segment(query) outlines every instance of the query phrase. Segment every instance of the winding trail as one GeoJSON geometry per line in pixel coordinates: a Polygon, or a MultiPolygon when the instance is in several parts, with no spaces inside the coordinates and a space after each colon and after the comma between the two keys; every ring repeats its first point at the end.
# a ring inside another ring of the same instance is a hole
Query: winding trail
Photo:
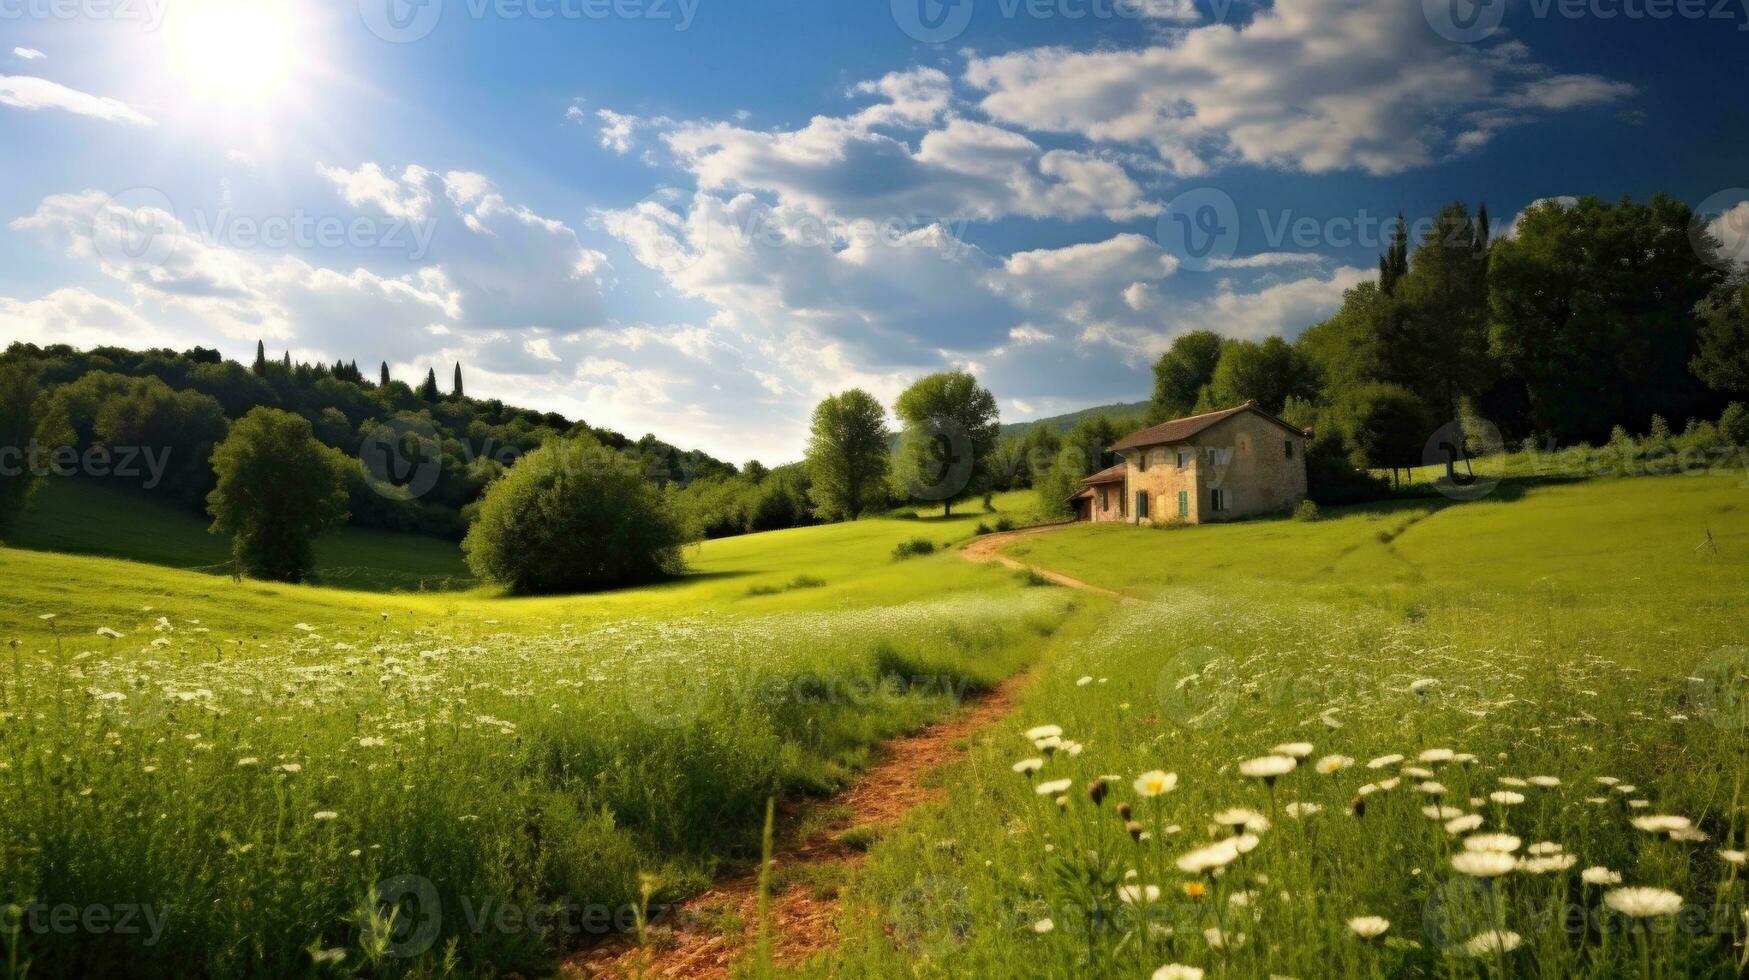
{"type": "MultiPolygon", "coordinates": [[[[780,827],[817,826],[805,839],[780,837],[773,858],[774,885],[770,908],[773,963],[780,966],[798,963],[836,946],[840,886],[866,857],[863,850],[843,840],[847,830],[866,840],[902,820],[918,807],[946,795],[941,787],[929,785],[928,774],[964,756],[969,744],[1011,713],[1030,675],[1025,672],[1011,676],[955,714],[912,735],[885,744],[876,763],[861,772],[850,787],[828,799],[781,808],[780,827]]],[[[582,978],[727,978],[735,964],[753,953],[758,940],[758,868],[722,880],[708,890],[684,902],[652,930],[653,942],[643,948],[627,937],[579,953],[562,967],[560,977],[582,978]]],[[[1000,553],[1000,547],[1019,538],[1068,526],[1053,525],[978,537],[957,552],[966,560],[1023,570],[1029,567],[1000,553]]],[[[1045,569],[1033,571],[1059,585],[1132,601],[1129,597],[1045,569]]]]}
{"type": "Polygon", "coordinates": [[[1082,580],[1050,570],[1032,566],[1001,553],[1001,548],[1018,540],[1075,526],[1072,522],[1047,525],[1008,532],[1001,532],[977,537],[960,549],[959,554],[965,559],[980,563],[996,563],[1017,571],[1030,570],[1044,579],[1065,587],[1082,590],[1111,597],[1126,603],[1136,601],[1131,597],[1119,592],[1090,584],[1082,580]]]}

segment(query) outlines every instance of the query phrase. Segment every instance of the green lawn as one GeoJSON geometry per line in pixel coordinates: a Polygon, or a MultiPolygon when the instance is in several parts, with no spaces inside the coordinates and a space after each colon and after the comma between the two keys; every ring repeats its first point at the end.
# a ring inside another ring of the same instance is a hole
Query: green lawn
{"type": "MultiPolygon", "coordinates": [[[[462,974],[544,973],[573,936],[472,929],[456,910],[489,898],[535,908],[566,898],[622,908],[653,873],[659,900],[690,894],[755,852],[763,800],[840,787],[876,745],[1029,663],[1039,664],[1016,717],[975,738],[969,758],[939,778],[949,795],[877,842],[846,894],[842,947],[799,971],[829,977],[1144,976],[1171,962],[1226,976],[1640,976],[1642,955],[1662,975],[1728,976],[1749,895],[1731,855],[1745,849],[1749,642],[1749,493],[1731,476],[1508,484],[1483,503],[1428,499],[1329,511],[1320,522],[1273,520],[1172,531],[1087,525],[1018,540],[1010,554],[1133,596],[1129,605],[1049,587],[947,553],[896,561],[893,546],[914,536],[957,546],[994,515],[870,520],[715,541],[688,549],[693,573],[672,583],[587,596],[509,599],[483,588],[428,593],[275,586],[173,568],[187,534],[123,538],[132,561],[0,548],[0,635],[23,640],[0,691],[0,886],[47,903],[148,902],[174,912],[157,947],[28,936],[32,976],[191,973],[233,976],[310,972],[313,951],[333,950],[346,976],[437,975],[451,939],[462,974]],[[442,896],[441,941],[403,960],[370,918],[372,883],[411,875],[442,896]],[[1590,866],[1682,896],[1682,928],[1639,932],[1578,874],[1590,866]],[[1186,873],[1178,860],[1232,836],[1213,816],[1248,808],[1255,842],[1211,874],[1186,873]],[[1480,831],[1512,836],[1503,877],[1466,877],[1451,860],[1480,831]],[[1240,764],[1280,748],[1305,757],[1273,785],[1243,775],[1240,764]],[[1681,839],[1632,827],[1629,819],[1655,814],[1690,822],[1681,839]],[[1174,791],[1148,799],[1131,783],[1156,768],[1177,775],[1174,791]],[[1357,915],[1391,920],[1384,937],[1365,941],[1346,925],[1357,915]],[[1060,725],[1065,745],[1025,737],[1035,725],[1060,725]],[[1012,766],[1031,757],[1044,767],[1030,779],[1012,766]],[[1108,796],[1096,805],[1086,791],[1104,776],[1108,796]],[[1514,937],[1485,949],[1490,928],[1514,937]]],[[[357,565],[425,572],[414,552],[392,560],[360,543],[357,565]]],[[[1000,513],[1024,522],[1029,494],[999,497],[1000,513]]]]}
{"type": "MultiPolygon", "coordinates": [[[[207,532],[211,522],[195,512],[164,505],[142,495],[88,481],[51,478],[41,486],[7,544],[18,548],[109,557],[223,575],[229,573],[230,545],[227,539],[207,532]]],[[[325,584],[359,591],[436,590],[470,587],[476,583],[463,562],[456,543],[419,535],[392,533],[347,527],[317,540],[317,572],[325,584]]]]}
{"type": "Polygon", "coordinates": [[[945,777],[949,798],[876,847],[844,920],[850,943],[809,970],[821,976],[1145,976],[1171,962],[1225,977],[1642,976],[1641,951],[1657,976],[1732,976],[1745,929],[1744,843],[1749,606],[1749,498],[1736,477],[1670,477],[1525,486],[1479,504],[1405,503],[1330,512],[1323,522],[1270,521],[1169,531],[1092,525],[1022,540],[1009,553],[1142,599],[1101,624],[1098,640],[1073,646],[1041,669],[1018,716],[945,777]],[[1579,876],[1588,867],[1679,895],[1686,909],[1644,934],[1579,876]],[[1452,863],[1467,846],[1505,847],[1505,876],[1475,878],[1452,863]],[[1221,853],[1219,842],[1236,834],[1212,818],[1234,807],[1254,811],[1252,850],[1221,853]],[[1282,751],[1303,758],[1274,784],[1245,776],[1241,763],[1282,751]],[[1044,752],[1023,733],[1033,725],[1058,725],[1080,752],[1044,752]],[[1149,799],[1130,784],[1150,769],[1176,774],[1175,790],[1149,799]],[[1383,938],[1363,940],[1346,923],[1364,915],[1390,920],[1383,938]],[[1214,844],[1215,874],[1187,872],[1179,860],[1214,844]],[[1633,817],[1678,817],[1658,832],[1635,829],[1633,817]],[[1031,779],[1010,768],[1030,756],[1045,762],[1031,779]],[[1087,789],[1104,775],[1110,795],[1096,806],[1087,789]],[[1133,807],[1135,841],[1115,809],[1133,807]]]}

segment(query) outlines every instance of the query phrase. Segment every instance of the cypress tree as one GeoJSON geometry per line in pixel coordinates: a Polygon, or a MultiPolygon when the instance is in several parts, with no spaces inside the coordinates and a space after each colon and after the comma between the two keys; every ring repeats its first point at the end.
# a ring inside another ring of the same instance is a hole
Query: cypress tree
{"type": "Polygon", "coordinates": [[[389,368],[385,360],[381,365],[380,372],[380,385],[384,387],[388,386],[391,380],[390,375],[389,368]]]}
{"type": "Polygon", "coordinates": [[[418,396],[427,401],[436,402],[440,396],[434,367],[428,370],[427,378],[421,385],[418,396]]]}
{"type": "Polygon", "coordinates": [[[461,367],[458,361],[455,367],[453,389],[453,396],[458,399],[464,397],[464,391],[461,367]]]}
{"type": "Polygon", "coordinates": [[[267,363],[265,357],[265,349],[263,341],[258,340],[258,344],[257,355],[253,367],[253,372],[258,376],[265,376],[267,369],[267,363]]]}

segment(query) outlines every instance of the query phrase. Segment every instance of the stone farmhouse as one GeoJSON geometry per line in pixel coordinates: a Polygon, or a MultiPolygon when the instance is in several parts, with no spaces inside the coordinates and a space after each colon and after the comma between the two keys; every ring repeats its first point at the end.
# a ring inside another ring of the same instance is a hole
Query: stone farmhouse
{"type": "Polygon", "coordinates": [[[1307,493],[1306,447],[1311,433],[1286,422],[1251,401],[1233,408],[1169,421],[1131,433],[1110,448],[1123,462],[1082,480],[1083,489],[1071,499],[1077,521],[1152,524],[1174,521],[1192,524],[1237,520],[1292,509],[1307,493]]]}

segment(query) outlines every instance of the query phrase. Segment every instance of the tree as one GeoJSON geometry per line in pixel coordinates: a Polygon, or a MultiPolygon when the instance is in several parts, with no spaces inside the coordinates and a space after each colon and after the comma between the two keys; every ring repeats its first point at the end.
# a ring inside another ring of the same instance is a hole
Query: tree
{"type": "Polygon", "coordinates": [[[1691,365],[1697,377],[1715,390],[1731,392],[1749,391],[1749,276],[1743,276],[1716,289],[1700,307],[1699,350],[1691,365]]]}
{"type": "Polygon", "coordinates": [[[680,549],[688,538],[670,496],[645,476],[637,459],[613,453],[588,436],[553,440],[525,456],[488,489],[462,546],[471,570],[517,594],[551,594],[631,585],[680,574],[685,568],[680,549]]]}
{"type": "Polygon", "coordinates": [[[255,408],[232,426],[229,434],[212,453],[217,484],[208,497],[208,510],[214,520],[212,531],[233,536],[233,554],[240,569],[252,577],[296,583],[306,580],[314,568],[313,539],[348,519],[348,458],[315,440],[309,420],[277,409],[255,408]]]}
{"type": "Polygon", "coordinates": [[[1484,220],[1473,220],[1462,202],[1445,206],[1425,239],[1418,243],[1406,273],[1398,277],[1390,294],[1398,305],[1397,315],[1381,318],[1380,379],[1423,393],[1431,409],[1448,419],[1455,418],[1461,399],[1478,395],[1489,383],[1492,366],[1488,348],[1488,246],[1484,220]]]}
{"type": "Polygon", "coordinates": [[[264,341],[258,340],[258,345],[256,357],[252,369],[254,374],[261,377],[265,377],[267,373],[267,363],[265,351],[264,341]]]}
{"type": "Polygon", "coordinates": [[[1427,441],[1438,427],[1427,404],[1414,393],[1403,387],[1386,383],[1373,383],[1344,391],[1326,414],[1326,421],[1340,433],[1348,450],[1348,462],[1357,468],[1389,469],[1394,477],[1398,469],[1411,469],[1422,464],[1422,456],[1427,441]]]}
{"type": "Polygon", "coordinates": [[[379,386],[386,388],[390,383],[391,379],[389,367],[385,361],[381,363],[379,381],[379,386]]]}
{"type": "Polygon", "coordinates": [[[41,418],[42,402],[37,371],[33,365],[16,361],[0,362],[0,536],[11,529],[37,487],[39,476],[30,457],[36,430],[41,418]]]}
{"type": "Polygon", "coordinates": [[[1253,399],[1268,412],[1279,413],[1290,397],[1308,395],[1315,389],[1311,367],[1303,355],[1279,337],[1270,337],[1259,343],[1245,340],[1229,340],[1225,342],[1212,379],[1204,390],[1198,406],[1198,411],[1213,411],[1232,407],[1253,399]]]}
{"type": "Polygon", "coordinates": [[[453,389],[453,398],[460,399],[464,397],[464,392],[461,366],[458,362],[455,366],[454,372],[453,389]]]}
{"type": "Polygon", "coordinates": [[[1507,371],[1523,380],[1534,430],[1564,441],[1601,440],[1618,424],[1639,430],[1657,411],[1673,417],[1712,417],[1724,406],[1689,370],[1700,347],[1696,309],[1724,276],[1698,256],[1689,238],[1690,207],[1666,196],[1656,195],[1643,204],[1624,199],[1613,206],[1595,198],[1583,198],[1569,206],[1551,201],[1528,209],[1517,223],[1514,237],[1495,242],[1489,264],[1491,347],[1507,371]]]}
{"type": "Polygon", "coordinates": [[[892,471],[897,490],[910,498],[942,502],[945,516],[950,516],[952,503],[983,494],[990,481],[988,465],[999,435],[999,414],[995,398],[968,373],[957,371],[930,375],[913,384],[899,398],[894,408],[904,427],[899,454],[892,471]]]}
{"type": "Polygon", "coordinates": [[[1408,228],[1403,215],[1399,212],[1386,253],[1380,257],[1380,290],[1386,295],[1394,294],[1396,286],[1409,271],[1409,262],[1408,228]]]}
{"type": "Polygon", "coordinates": [[[1189,415],[1195,410],[1204,388],[1211,382],[1222,352],[1223,340],[1215,331],[1192,331],[1177,338],[1167,352],[1154,365],[1155,383],[1149,422],[1156,423],[1189,415]]]}
{"type": "Polygon", "coordinates": [[[1037,479],[1035,487],[1040,513],[1047,516],[1059,517],[1068,516],[1072,510],[1069,499],[1081,489],[1080,480],[1090,473],[1087,458],[1079,448],[1065,445],[1051,467],[1037,479]]]}
{"type": "Polygon", "coordinates": [[[418,390],[418,397],[427,402],[435,402],[441,399],[434,367],[429,369],[427,377],[418,390]]]}
{"type": "Polygon", "coordinates": [[[823,399],[813,415],[805,466],[812,481],[810,495],[816,514],[826,520],[853,520],[884,499],[891,436],[886,423],[886,412],[878,400],[859,388],[823,399]]]}

